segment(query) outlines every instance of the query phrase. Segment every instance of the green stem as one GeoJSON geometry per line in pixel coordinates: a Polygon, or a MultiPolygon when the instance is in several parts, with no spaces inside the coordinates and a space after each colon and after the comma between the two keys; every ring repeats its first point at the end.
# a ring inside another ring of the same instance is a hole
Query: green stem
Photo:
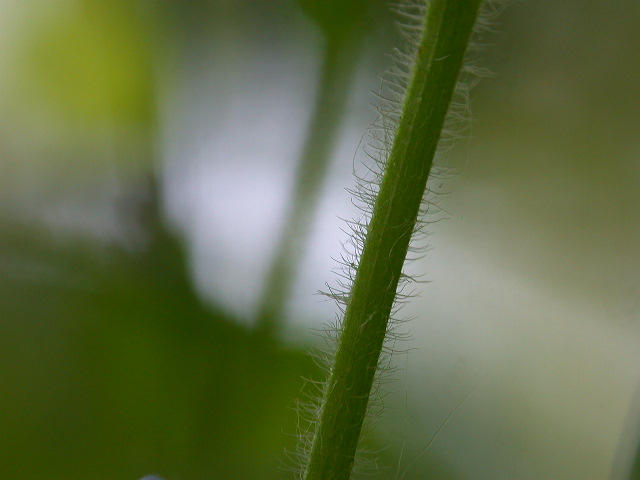
{"type": "Polygon", "coordinates": [[[312,217],[318,201],[320,190],[326,176],[339,129],[344,114],[358,49],[354,42],[346,43],[342,37],[328,36],[320,82],[320,90],[317,97],[314,111],[295,180],[295,189],[289,204],[288,214],[278,242],[278,246],[264,282],[265,287],[258,305],[256,329],[271,336],[277,335],[284,315],[284,310],[295,276],[295,267],[299,262],[304,244],[308,236],[312,217]]]}
{"type": "Polygon", "coordinates": [[[431,0],[425,22],[425,28],[399,126],[384,174],[369,226],[361,258],[346,310],[341,335],[325,393],[305,475],[305,480],[346,480],[350,477],[359,438],[400,277],[444,122],[459,74],[467,46],[482,0],[431,0]]]}

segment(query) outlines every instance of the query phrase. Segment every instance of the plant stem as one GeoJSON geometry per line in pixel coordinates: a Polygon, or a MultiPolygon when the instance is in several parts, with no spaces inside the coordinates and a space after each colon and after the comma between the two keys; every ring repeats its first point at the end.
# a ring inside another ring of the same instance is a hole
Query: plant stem
{"type": "Polygon", "coordinates": [[[462,64],[464,55],[482,0],[431,0],[425,21],[425,27],[402,115],[374,207],[361,258],[348,302],[334,364],[327,384],[308,464],[304,476],[305,480],[346,480],[350,477],[357,446],[399,281],[445,119],[462,64]]]}
{"type": "Polygon", "coordinates": [[[278,242],[278,246],[264,282],[265,288],[259,301],[256,322],[256,329],[270,336],[277,335],[284,315],[284,310],[295,276],[295,267],[299,262],[304,244],[307,239],[320,191],[327,173],[333,150],[344,114],[351,81],[355,67],[360,40],[348,43],[341,37],[328,36],[320,82],[320,88],[296,176],[294,193],[289,203],[288,213],[278,242]]]}

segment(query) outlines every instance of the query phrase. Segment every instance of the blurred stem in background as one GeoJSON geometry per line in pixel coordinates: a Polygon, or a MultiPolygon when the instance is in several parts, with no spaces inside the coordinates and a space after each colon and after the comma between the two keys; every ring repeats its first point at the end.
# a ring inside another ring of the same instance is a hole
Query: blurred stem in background
{"type": "Polygon", "coordinates": [[[614,459],[610,479],[613,480],[640,480],[640,381],[638,381],[627,412],[614,459]]]}
{"type": "Polygon", "coordinates": [[[311,16],[322,31],[325,41],[318,93],[301,155],[295,180],[294,191],[289,203],[286,218],[279,236],[275,253],[267,274],[256,315],[256,327],[258,331],[269,336],[277,336],[284,323],[285,310],[305,244],[311,228],[311,224],[329,168],[331,159],[342,124],[354,75],[366,30],[367,11],[372,5],[361,0],[346,1],[347,16],[342,8],[327,8],[325,3],[312,0],[300,0],[301,7],[311,16]],[[339,19],[333,18],[337,11],[343,16],[339,19]]]}
{"type": "Polygon", "coordinates": [[[640,480],[640,442],[636,447],[635,457],[634,461],[632,465],[632,468],[630,476],[630,480],[640,480]]]}

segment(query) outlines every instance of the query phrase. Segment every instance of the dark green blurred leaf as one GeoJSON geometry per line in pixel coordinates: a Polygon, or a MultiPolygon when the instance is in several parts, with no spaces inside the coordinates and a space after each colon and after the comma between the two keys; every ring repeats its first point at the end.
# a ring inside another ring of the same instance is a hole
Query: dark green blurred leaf
{"type": "Polygon", "coordinates": [[[0,245],[0,257],[5,266],[0,277],[3,299],[0,305],[0,374],[3,396],[0,412],[0,472],[14,480],[86,478],[96,479],[135,478],[153,470],[171,478],[204,478],[213,473],[219,478],[282,478],[277,466],[286,446],[292,447],[294,439],[283,432],[295,433],[294,399],[301,385],[300,378],[313,370],[312,363],[303,352],[286,350],[240,327],[237,321],[215,307],[206,308],[192,290],[182,247],[164,227],[153,202],[132,202],[128,211],[138,212],[149,238],[145,248],[132,253],[120,248],[105,250],[85,241],[55,242],[44,230],[21,226],[15,221],[5,223],[0,245]]]}

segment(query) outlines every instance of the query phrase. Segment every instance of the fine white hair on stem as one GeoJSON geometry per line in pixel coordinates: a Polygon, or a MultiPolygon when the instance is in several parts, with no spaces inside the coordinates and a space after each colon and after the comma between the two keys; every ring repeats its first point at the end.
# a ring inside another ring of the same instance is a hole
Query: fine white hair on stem
{"type": "MultiPolygon", "coordinates": [[[[355,186],[348,190],[354,204],[361,212],[358,218],[346,221],[348,238],[337,261],[336,278],[333,285],[327,284],[323,294],[336,301],[339,312],[332,323],[326,324],[320,333],[325,344],[311,355],[330,375],[335,351],[340,336],[342,320],[351,298],[351,292],[374,207],[403,110],[407,89],[412,77],[415,59],[418,54],[428,7],[428,3],[405,0],[391,6],[397,18],[403,45],[392,52],[392,68],[382,76],[381,86],[377,94],[377,118],[368,131],[369,140],[362,149],[364,159],[359,169],[354,168],[355,186]]],[[[434,159],[433,166],[424,194],[416,226],[407,225],[407,229],[412,228],[412,240],[405,264],[423,256],[429,247],[415,247],[424,244],[421,237],[428,233],[426,226],[447,217],[447,213],[439,205],[438,198],[442,182],[454,173],[448,165],[447,158],[455,141],[467,135],[470,124],[469,91],[475,84],[479,76],[485,76],[489,73],[477,66],[476,58],[482,38],[491,29],[492,21],[504,5],[504,1],[484,0],[449,107],[434,159]]],[[[401,351],[397,344],[410,336],[400,328],[405,320],[398,315],[401,308],[416,292],[412,287],[419,279],[403,273],[394,292],[395,298],[387,328],[386,335],[367,409],[367,423],[382,412],[385,384],[389,382],[393,372],[391,357],[401,351]]],[[[298,403],[299,419],[298,450],[289,454],[297,466],[295,470],[301,478],[310,453],[315,431],[321,414],[328,383],[308,380],[306,384],[305,393],[298,403]]],[[[377,465],[375,459],[360,440],[353,474],[364,473],[377,465]]],[[[364,431],[373,431],[365,426],[364,431]]]]}

